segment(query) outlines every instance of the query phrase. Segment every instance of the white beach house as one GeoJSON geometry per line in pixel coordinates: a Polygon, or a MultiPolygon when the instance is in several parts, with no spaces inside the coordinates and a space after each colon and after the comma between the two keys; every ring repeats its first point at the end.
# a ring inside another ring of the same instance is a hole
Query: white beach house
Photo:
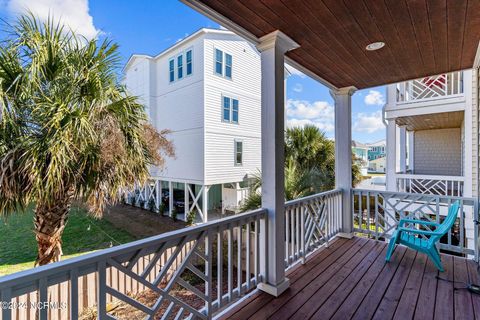
{"type": "Polygon", "coordinates": [[[261,164],[260,127],[260,57],[256,47],[228,30],[201,29],[156,56],[134,54],[124,68],[126,85],[131,92],[143,98],[151,122],[158,130],[171,129],[170,137],[174,144],[176,157],[167,159],[164,170],[151,168],[151,180],[138,195],[146,207],[149,200],[159,205],[162,198],[170,214],[174,208],[181,213],[196,209],[200,216],[207,222],[207,211],[236,211],[248,192],[247,184],[250,177],[259,172],[261,164]]]}

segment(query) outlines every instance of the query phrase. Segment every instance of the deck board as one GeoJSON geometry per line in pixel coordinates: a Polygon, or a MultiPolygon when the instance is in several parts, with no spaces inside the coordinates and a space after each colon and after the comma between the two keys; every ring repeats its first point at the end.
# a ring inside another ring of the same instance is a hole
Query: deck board
{"type": "Polygon", "coordinates": [[[440,274],[431,261],[424,255],[402,246],[397,246],[390,263],[385,263],[386,243],[364,238],[355,237],[349,240],[338,239],[331,243],[330,248],[323,248],[309,257],[306,264],[297,266],[286,272],[291,284],[289,289],[277,298],[261,292],[257,292],[231,309],[221,319],[359,319],[480,319],[480,296],[469,293],[462,282],[480,282],[480,274],[474,261],[442,254],[442,262],[446,271],[440,274]],[[448,282],[440,279],[459,282],[448,282]]]}

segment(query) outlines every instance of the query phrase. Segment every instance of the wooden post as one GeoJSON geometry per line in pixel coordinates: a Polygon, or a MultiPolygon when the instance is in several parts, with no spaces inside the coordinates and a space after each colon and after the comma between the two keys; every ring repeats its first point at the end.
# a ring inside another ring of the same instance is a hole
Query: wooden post
{"type": "Polygon", "coordinates": [[[261,38],[257,47],[261,54],[261,93],[261,116],[262,170],[262,208],[266,209],[268,217],[267,222],[263,221],[261,225],[260,235],[263,239],[260,253],[261,261],[261,271],[266,281],[259,284],[258,288],[277,297],[289,287],[289,281],[285,276],[285,253],[284,192],[284,111],[285,107],[284,94],[284,54],[288,51],[298,47],[298,44],[280,31],[275,31],[261,38]]]}
{"type": "Polygon", "coordinates": [[[347,87],[331,90],[330,92],[335,102],[335,182],[336,188],[340,188],[343,190],[342,199],[342,231],[339,235],[349,238],[353,237],[353,228],[352,209],[351,205],[352,201],[351,197],[352,181],[352,155],[351,112],[351,98],[356,89],[353,87],[347,87]]]}

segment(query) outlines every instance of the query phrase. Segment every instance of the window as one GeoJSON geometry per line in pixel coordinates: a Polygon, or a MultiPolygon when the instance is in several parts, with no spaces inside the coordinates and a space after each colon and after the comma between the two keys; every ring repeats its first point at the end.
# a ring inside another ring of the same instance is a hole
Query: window
{"type": "Polygon", "coordinates": [[[183,55],[181,55],[177,57],[177,78],[179,79],[183,78],[183,55]]]}
{"type": "Polygon", "coordinates": [[[234,144],[235,150],[235,165],[242,165],[243,161],[243,143],[244,142],[235,140],[235,146],[234,144]]]}
{"type": "Polygon", "coordinates": [[[225,53],[221,50],[217,49],[215,49],[215,72],[217,75],[224,76],[227,78],[231,79],[232,77],[232,62],[233,60],[232,55],[225,53]]]}
{"type": "Polygon", "coordinates": [[[231,99],[227,97],[223,97],[223,121],[230,122],[230,111],[231,113],[230,103],[231,99]]]}
{"type": "Polygon", "coordinates": [[[238,123],[238,113],[239,111],[238,100],[234,99],[232,99],[232,122],[237,123],[238,123]]]}
{"type": "Polygon", "coordinates": [[[215,52],[215,72],[220,75],[223,75],[223,52],[220,50],[216,49],[215,52]]]}
{"type": "Polygon", "coordinates": [[[227,97],[224,96],[222,102],[223,106],[222,113],[223,111],[222,118],[224,122],[238,123],[239,119],[239,101],[236,99],[231,98],[227,97]]]}
{"type": "Polygon", "coordinates": [[[169,62],[169,82],[173,82],[175,80],[174,65],[174,61],[172,58],[169,62]]]}
{"type": "Polygon", "coordinates": [[[187,76],[192,74],[193,70],[192,59],[192,50],[188,50],[186,53],[186,74],[187,76]]]}
{"type": "Polygon", "coordinates": [[[231,80],[232,76],[232,56],[229,54],[225,54],[225,77],[230,78],[231,80]]]}

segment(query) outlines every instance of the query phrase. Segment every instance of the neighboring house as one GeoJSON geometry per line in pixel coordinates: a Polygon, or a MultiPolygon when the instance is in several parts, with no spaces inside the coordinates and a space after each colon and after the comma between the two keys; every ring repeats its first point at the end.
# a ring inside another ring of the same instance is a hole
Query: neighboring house
{"type": "Polygon", "coordinates": [[[124,68],[126,84],[131,93],[142,97],[151,123],[159,130],[167,129],[171,130],[170,138],[174,143],[176,158],[166,158],[165,169],[151,168],[151,185],[145,191],[144,200],[158,199],[159,193],[170,214],[174,208],[181,213],[195,209],[206,222],[207,212],[213,209],[217,212],[227,210],[235,211],[247,194],[245,186],[249,178],[261,169],[260,119],[261,119],[260,57],[255,47],[230,31],[225,30],[201,29],[156,56],[140,55],[134,54],[124,68]],[[151,193],[156,193],[157,197],[152,197],[151,193]]]}
{"type": "Polygon", "coordinates": [[[367,144],[366,145],[368,148],[368,160],[374,160],[380,158],[382,158],[386,156],[386,140],[381,140],[376,142],[367,144]]]}
{"type": "Polygon", "coordinates": [[[386,157],[384,156],[385,157],[380,157],[369,161],[368,164],[368,172],[375,173],[386,173],[386,157]]]}
{"type": "Polygon", "coordinates": [[[385,107],[385,117],[388,122],[387,133],[388,156],[387,163],[387,189],[392,190],[413,191],[423,193],[437,193],[453,196],[472,196],[476,191],[475,177],[477,165],[477,155],[476,121],[477,100],[476,96],[478,91],[477,73],[471,70],[450,73],[433,76],[387,86],[387,103],[385,107]]]}
{"type": "Polygon", "coordinates": [[[360,166],[361,170],[361,175],[366,176],[368,172],[368,157],[369,147],[366,145],[357,141],[353,140],[352,143],[352,151],[355,157],[357,162],[360,166]]]}
{"type": "MultiPolygon", "coordinates": [[[[478,157],[478,72],[474,69],[427,77],[387,86],[387,103],[385,107],[385,118],[388,122],[387,131],[387,190],[446,196],[478,197],[477,185],[478,157]]],[[[473,212],[470,210],[466,212],[466,229],[463,236],[470,248],[474,248],[474,226],[471,218],[473,212]]],[[[454,234],[455,241],[462,241],[462,234],[454,234]]],[[[443,216],[446,211],[439,210],[443,216]]]]}

